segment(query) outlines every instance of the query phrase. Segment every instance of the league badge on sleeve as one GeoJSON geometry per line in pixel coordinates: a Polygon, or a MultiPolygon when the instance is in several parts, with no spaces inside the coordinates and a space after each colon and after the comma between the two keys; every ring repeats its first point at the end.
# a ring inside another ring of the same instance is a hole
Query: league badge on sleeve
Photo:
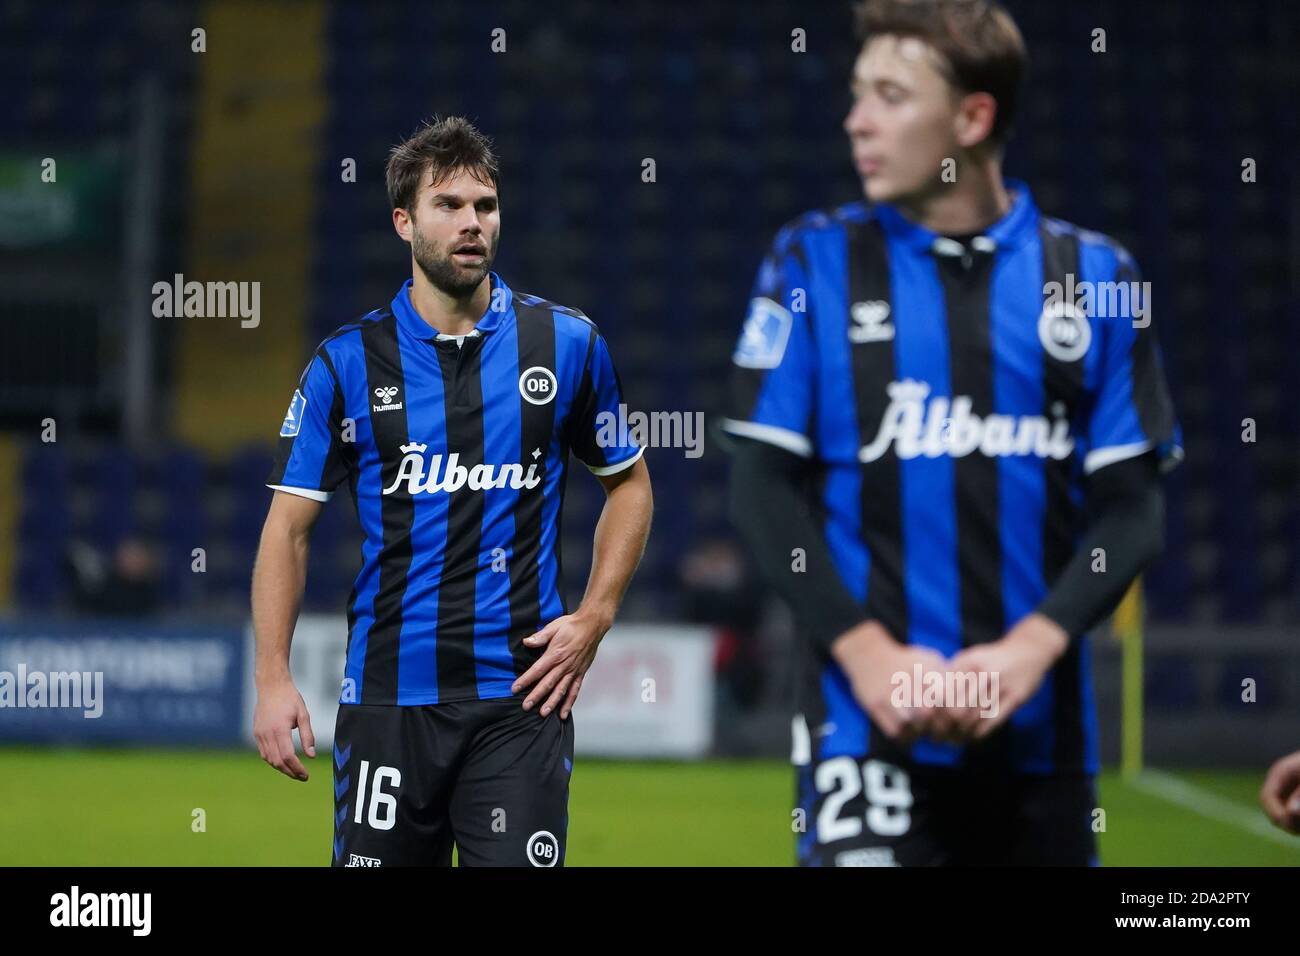
{"type": "Polygon", "coordinates": [[[296,390],[287,411],[279,433],[280,437],[293,437],[299,434],[303,414],[305,411],[306,399],[301,390],[296,390]]]}
{"type": "Polygon", "coordinates": [[[768,369],[777,367],[781,361],[788,342],[793,322],[792,314],[778,303],[765,297],[758,297],[751,300],[749,312],[732,362],[743,368],[768,369]]]}

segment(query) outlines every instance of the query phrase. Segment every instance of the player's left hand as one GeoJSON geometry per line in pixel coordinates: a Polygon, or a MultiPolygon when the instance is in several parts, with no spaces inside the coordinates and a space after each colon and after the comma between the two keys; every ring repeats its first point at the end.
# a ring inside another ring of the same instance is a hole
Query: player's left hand
{"type": "Polygon", "coordinates": [[[536,634],[524,639],[523,643],[530,648],[546,647],[543,655],[512,684],[512,694],[534,685],[522,704],[528,711],[542,701],[541,716],[546,717],[559,705],[561,720],[567,718],[577,698],[584,675],[594,661],[599,643],[612,624],[612,617],[584,611],[580,609],[573,614],[562,616],[552,621],[536,634]]]}
{"type": "Polygon", "coordinates": [[[1260,802],[1271,821],[1280,828],[1290,833],[1300,835],[1300,750],[1278,759],[1270,768],[1260,792],[1260,802]]]}
{"type": "Polygon", "coordinates": [[[1024,618],[999,640],[966,648],[949,660],[948,670],[957,672],[996,675],[997,698],[993,707],[983,710],[977,706],[962,708],[951,715],[946,740],[957,741],[985,738],[1005,722],[1038,688],[1046,674],[1068,647],[1069,636],[1061,627],[1044,615],[1033,613],[1024,618]]]}

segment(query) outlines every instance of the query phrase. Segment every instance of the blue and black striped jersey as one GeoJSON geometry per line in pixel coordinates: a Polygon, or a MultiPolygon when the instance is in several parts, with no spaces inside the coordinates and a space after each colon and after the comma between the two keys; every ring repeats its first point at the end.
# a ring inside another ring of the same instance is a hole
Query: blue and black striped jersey
{"type": "Polygon", "coordinates": [[[491,304],[472,332],[461,338],[438,333],[417,314],[409,300],[409,279],[389,305],[337,330],[320,345],[301,377],[284,421],[269,487],[324,501],[347,479],[363,534],[362,563],[348,602],[349,634],[341,703],[415,705],[510,696],[512,682],[540,655],[521,641],[566,610],[561,581],[560,517],[569,451],[597,474],[611,474],[631,466],[644,451],[634,444],[610,444],[616,429],[600,428],[603,413],[618,416],[622,390],[604,340],[593,323],[575,310],[511,290],[493,272],[491,304]]]}
{"type": "MultiPolygon", "coordinates": [[[[735,360],[733,406],[723,428],[736,435],[765,441],[812,460],[819,478],[816,505],[840,576],[867,616],[881,621],[898,639],[954,655],[961,647],[998,638],[1039,605],[1069,560],[1083,528],[1083,478],[1100,467],[1153,450],[1168,464],[1181,457],[1181,440],[1149,315],[1136,316],[1131,298],[1139,276],[1130,254],[1109,238],[1040,215],[1024,183],[1010,183],[1014,203],[1003,219],[965,243],[930,232],[888,205],[849,204],[830,213],[811,213],[782,230],[760,269],[735,360]]],[[[1025,772],[1096,769],[1098,759],[1087,638],[1081,635],[998,737],[1006,764],[1025,772]]],[[[872,728],[835,663],[810,647],[802,682],[804,707],[820,757],[872,752],[872,728]]],[[[918,763],[962,763],[962,748],[922,740],[912,748],[918,763]]]]}

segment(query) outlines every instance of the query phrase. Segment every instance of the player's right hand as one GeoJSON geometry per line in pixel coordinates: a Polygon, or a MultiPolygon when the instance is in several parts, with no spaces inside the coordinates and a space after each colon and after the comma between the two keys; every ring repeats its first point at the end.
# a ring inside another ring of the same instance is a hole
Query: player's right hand
{"type": "Polygon", "coordinates": [[[253,731],[262,759],[279,771],[292,778],[302,781],[308,780],[308,773],[296,754],[292,731],[297,727],[306,755],[315,758],[315,741],[306,704],[290,678],[258,686],[253,731]]]}
{"type": "Polygon", "coordinates": [[[946,663],[941,654],[929,648],[899,643],[878,621],[869,620],[838,637],[832,645],[832,654],[848,678],[855,698],[881,732],[902,744],[908,744],[930,733],[937,716],[935,708],[919,706],[895,707],[893,700],[896,674],[904,674],[909,682],[913,681],[915,664],[921,664],[922,673],[946,671],[946,663]]]}
{"type": "Polygon", "coordinates": [[[1300,750],[1277,760],[1269,770],[1260,793],[1260,803],[1270,820],[1281,829],[1293,834],[1300,834],[1300,750]]]}

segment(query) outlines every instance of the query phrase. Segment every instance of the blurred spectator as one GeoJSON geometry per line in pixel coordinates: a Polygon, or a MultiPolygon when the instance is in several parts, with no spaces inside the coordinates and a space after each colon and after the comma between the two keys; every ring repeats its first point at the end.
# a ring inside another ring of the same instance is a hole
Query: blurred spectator
{"type": "Polygon", "coordinates": [[[69,561],[72,571],[74,607],[80,614],[125,617],[140,617],[152,615],[158,610],[161,598],[157,558],[152,547],[141,538],[129,536],[119,542],[108,561],[101,552],[81,542],[74,543],[69,550],[69,561]]]}

